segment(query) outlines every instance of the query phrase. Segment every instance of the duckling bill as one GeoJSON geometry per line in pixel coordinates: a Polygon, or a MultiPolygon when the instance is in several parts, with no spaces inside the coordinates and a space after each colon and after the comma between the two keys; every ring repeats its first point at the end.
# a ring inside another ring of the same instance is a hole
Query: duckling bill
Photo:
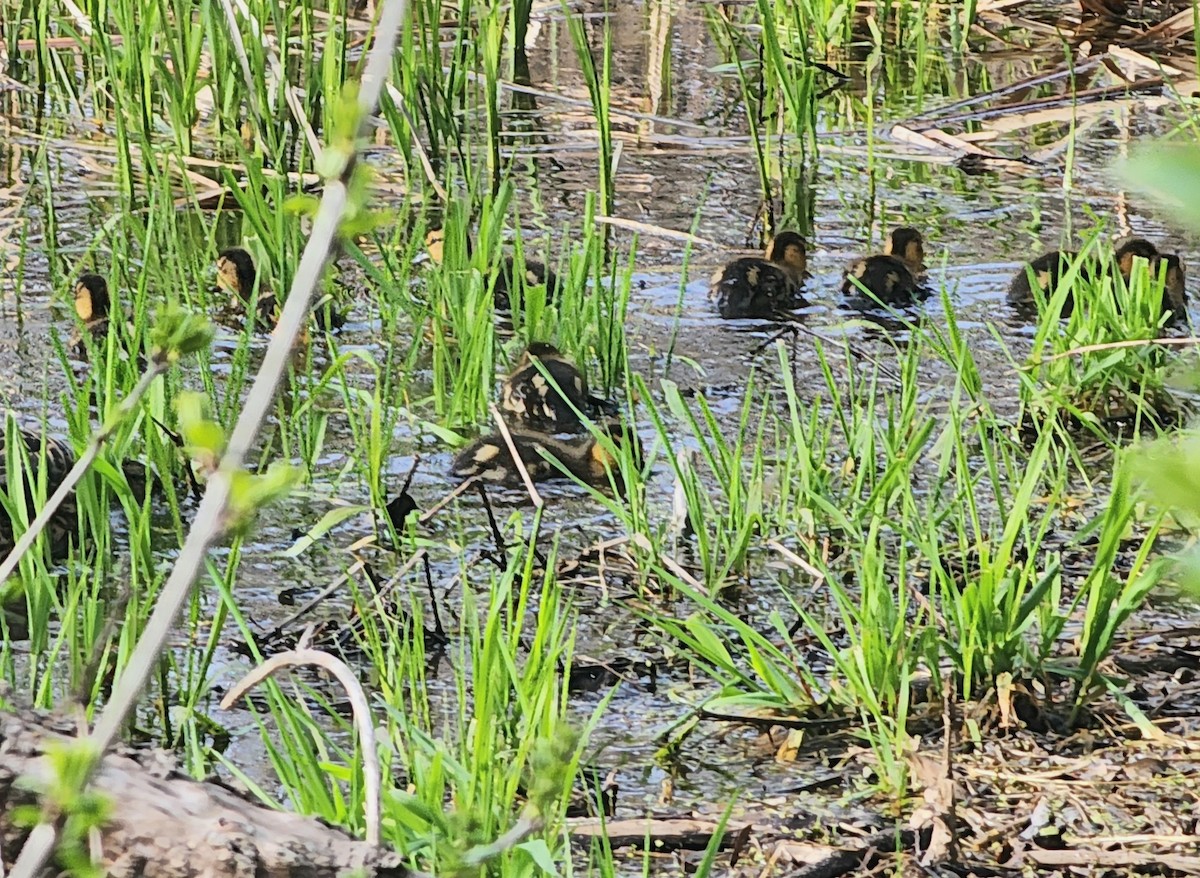
{"type": "Polygon", "coordinates": [[[800,293],[807,267],[807,250],[804,238],[796,232],[786,231],[780,233],[772,239],[763,257],[743,257],[728,263],[713,276],[710,287],[710,298],[714,300],[721,317],[727,319],[750,318],[768,319],[806,304],[800,293]]]}
{"type": "MultiPolygon", "coordinates": [[[[494,308],[501,311],[510,311],[512,295],[517,272],[515,258],[509,254],[502,258],[495,280],[493,291],[494,308]]],[[[522,288],[545,285],[546,291],[546,301],[549,305],[556,300],[559,289],[559,278],[545,263],[525,258],[522,288]]],[[[425,240],[426,248],[431,260],[438,265],[443,264],[445,243],[445,231],[439,227],[428,231],[425,240]]],[[[473,251],[471,240],[469,236],[465,239],[465,255],[469,260],[473,251]]]]}
{"type": "MultiPolygon", "coordinates": [[[[563,470],[583,483],[599,487],[608,485],[610,473],[618,473],[617,460],[599,439],[592,435],[568,438],[560,438],[539,434],[513,431],[510,435],[518,456],[531,480],[536,482],[567,478],[563,470]],[[561,469],[543,455],[547,455],[562,464],[561,469]]],[[[503,436],[491,434],[474,441],[455,456],[451,468],[451,475],[463,480],[471,478],[512,487],[520,486],[524,481],[503,436]]],[[[623,425],[615,424],[607,427],[612,442],[619,447],[632,443],[635,454],[640,457],[640,443],[633,431],[623,425]]]]}
{"type": "Polygon", "coordinates": [[[872,255],[858,261],[848,270],[843,283],[843,294],[857,299],[871,298],[885,305],[906,305],[923,296],[924,292],[919,280],[924,271],[924,244],[922,234],[913,227],[898,227],[892,231],[883,253],[872,255]]]}
{"type": "Polygon", "coordinates": [[[580,432],[584,427],[579,412],[592,419],[600,413],[615,413],[610,402],[591,396],[586,379],[579,369],[553,345],[546,343],[533,343],[523,352],[514,369],[504,380],[501,395],[501,410],[530,430],[547,433],[580,432]]]}

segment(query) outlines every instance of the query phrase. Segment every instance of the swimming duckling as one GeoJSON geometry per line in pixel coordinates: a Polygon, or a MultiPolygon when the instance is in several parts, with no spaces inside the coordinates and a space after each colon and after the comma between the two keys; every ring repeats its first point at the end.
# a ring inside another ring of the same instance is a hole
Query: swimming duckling
{"type": "MultiPolygon", "coordinates": [[[[236,247],[223,250],[217,258],[217,288],[229,293],[228,313],[245,315],[251,306],[259,276],[252,256],[246,249],[236,247]]],[[[278,319],[278,305],[276,296],[263,286],[259,286],[255,309],[255,329],[266,330],[273,328],[278,319]]]]}
{"type": "MultiPolygon", "coordinates": [[[[1035,285],[1047,296],[1052,295],[1058,284],[1059,280],[1068,270],[1078,257],[1077,252],[1056,250],[1048,252],[1025,264],[1012,279],[1007,294],[1007,301],[1014,306],[1032,306],[1035,300],[1033,290],[1035,285]]],[[[1091,272],[1087,264],[1082,264],[1078,270],[1079,277],[1090,280],[1091,272]]],[[[1073,300],[1068,293],[1062,312],[1064,316],[1070,313],[1073,308],[1073,300]]]]}
{"type": "MultiPolygon", "coordinates": [[[[76,461],[74,450],[64,442],[36,431],[17,427],[16,432],[24,447],[29,459],[29,471],[21,473],[21,482],[24,486],[27,521],[31,522],[37,515],[35,487],[44,465],[46,482],[45,497],[49,498],[59,486],[76,461]]],[[[66,553],[69,542],[77,527],[77,516],[74,496],[69,496],[57,509],[46,527],[46,537],[52,556],[60,556],[66,553]]],[[[6,556],[15,545],[16,537],[12,520],[7,510],[0,506],[0,556],[6,556]]],[[[7,467],[8,458],[4,428],[0,423],[0,492],[8,495],[10,488],[7,467]]],[[[21,502],[14,497],[13,502],[21,502]]]]}
{"type": "MultiPolygon", "coordinates": [[[[590,434],[567,439],[513,430],[510,434],[515,450],[533,482],[567,478],[566,474],[541,452],[557,460],[568,473],[586,484],[597,486],[608,485],[610,472],[615,475],[619,472],[616,458],[596,436],[590,434]]],[[[510,486],[519,486],[524,482],[502,435],[490,434],[473,442],[456,455],[451,465],[451,475],[461,479],[475,479],[510,486]]],[[[641,458],[640,441],[633,430],[620,422],[611,422],[602,426],[616,447],[631,446],[636,460],[641,458]]]]}
{"type": "Polygon", "coordinates": [[[713,276],[710,286],[710,298],[715,300],[720,316],[727,319],[746,318],[770,318],[805,304],[800,294],[807,267],[807,250],[804,238],[796,232],[784,231],[775,236],[769,244],[763,257],[743,257],[730,262],[713,276]]]}
{"type": "MultiPolygon", "coordinates": [[[[23,446],[28,460],[28,468],[22,468],[19,478],[10,479],[8,473],[7,426],[4,422],[4,415],[0,413],[0,492],[15,504],[20,502],[19,496],[12,496],[18,482],[24,487],[24,503],[28,522],[32,522],[38,513],[36,488],[44,473],[45,483],[45,498],[49,499],[59,487],[76,463],[75,451],[70,444],[41,432],[14,424],[12,430],[23,446]]],[[[64,555],[78,530],[78,519],[75,497],[72,492],[54,512],[44,531],[51,555],[56,558],[64,555]]],[[[153,471],[139,461],[123,461],[120,466],[133,497],[141,504],[149,492],[161,489],[161,483],[153,471]]],[[[0,504],[0,558],[8,554],[15,545],[14,525],[5,504],[0,504]]]]}
{"type": "Polygon", "coordinates": [[[920,275],[924,272],[924,259],[923,238],[919,231],[911,227],[898,227],[892,231],[883,254],[872,255],[858,261],[847,271],[843,286],[843,294],[864,299],[863,288],[882,304],[891,305],[909,304],[923,292],[919,282],[920,275]]]}
{"type": "MultiPolygon", "coordinates": [[[[235,314],[245,314],[259,276],[253,258],[249,252],[242,248],[229,248],[219,254],[217,262],[217,278],[218,288],[229,292],[231,296],[228,311],[235,314]]],[[[277,323],[281,306],[275,294],[260,285],[256,308],[256,329],[262,331],[272,329],[277,323]]],[[[336,331],[346,323],[346,317],[333,307],[331,296],[327,295],[318,300],[314,308],[315,322],[319,329],[327,331],[336,331]]]]}
{"type": "Polygon", "coordinates": [[[578,432],[584,427],[577,411],[590,418],[601,411],[613,413],[611,402],[591,396],[586,379],[577,367],[554,346],[548,343],[534,342],[522,353],[514,369],[503,381],[500,408],[530,429],[547,433],[578,432]],[[558,390],[547,379],[547,374],[552,379],[558,390]],[[538,368],[539,361],[545,374],[538,368]]]}
{"type": "Polygon", "coordinates": [[[102,337],[107,332],[110,313],[111,303],[107,281],[101,276],[85,272],[77,279],[74,292],[74,305],[77,316],[83,321],[85,329],[95,337],[102,337]]]}
{"type": "Polygon", "coordinates": [[[71,346],[78,356],[85,357],[88,349],[83,338],[85,332],[98,341],[103,340],[109,329],[111,301],[107,281],[100,275],[85,273],[78,278],[74,291],[74,306],[77,316],[83,323],[82,328],[75,331],[71,339],[71,346]]]}
{"type": "MultiPolygon", "coordinates": [[[[549,304],[555,300],[559,287],[559,280],[556,274],[543,263],[535,260],[524,259],[524,287],[545,285],[546,289],[545,301],[549,304]]],[[[507,254],[500,263],[500,270],[495,280],[493,295],[495,308],[502,311],[511,310],[511,295],[516,267],[515,258],[507,254]]],[[[440,227],[428,231],[425,240],[426,248],[431,260],[436,264],[441,265],[444,257],[445,233],[440,227]]],[[[470,236],[465,239],[465,255],[469,258],[473,252],[470,236]]]]}
{"type": "MultiPolygon", "coordinates": [[[[1112,258],[1122,278],[1128,283],[1136,257],[1146,259],[1149,263],[1151,277],[1157,277],[1160,264],[1166,264],[1163,300],[1163,309],[1179,317],[1183,315],[1186,301],[1185,277],[1182,263],[1178,256],[1160,254],[1156,246],[1144,238],[1126,237],[1118,241],[1112,258]]],[[[1061,278],[1078,258],[1078,252],[1055,250],[1041,256],[1022,267],[1011,281],[1007,295],[1008,303],[1028,309],[1035,301],[1031,279],[1046,297],[1054,294],[1061,278]]],[[[1084,281],[1090,281],[1097,272],[1097,259],[1088,259],[1078,267],[1077,276],[1084,281]]],[[[1075,307],[1073,292],[1068,291],[1061,310],[1061,316],[1069,316],[1075,307]]]]}

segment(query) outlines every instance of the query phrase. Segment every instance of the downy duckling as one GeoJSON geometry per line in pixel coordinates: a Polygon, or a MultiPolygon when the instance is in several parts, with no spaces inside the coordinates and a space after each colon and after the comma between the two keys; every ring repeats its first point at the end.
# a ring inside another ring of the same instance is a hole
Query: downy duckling
{"type": "Polygon", "coordinates": [[[87,347],[83,337],[85,333],[90,335],[98,342],[103,340],[109,331],[111,301],[107,282],[104,277],[86,272],[77,279],[74,291],[74,309],[83,326],[74,332],[71,341],[71,346],[78,356],[86,356],[87,347]]]}
{"type": "Polygon", "coordinates": [[[586,379],[580,370],[552,344],[536,342],[530,344],[520,357],[514,369],[503,381],[500,409],[531,430],[547,433],[578,432],[584,428],[578,412],[590,418],[602,411],[613,414],[611,404],[590,394],[586,379]],[[546,379],[549,375],[557,389],[546,379]],[[546,374],[538,368],[539,361],[546,374]]]}
{"type": "Polygon", "coordinates": [[[254,317],[256,330],[265,331],[274,327],[278,318],[278,304],[275,295],[263,286],[259,286],[259,275],[252,256],[246,249],[237,247],[224,250],[217,256],[217,288],[231,294],[227,309],[228,313],[244,316],[248,314],[257,287],[257,298],[254,317]]]}
{"type": "MultiPolygon", "coordinates": [[[[246,249],[234,247],[224,250],[219,254],[217,262],[217,287],[228,292],[232,295],[226,312],[233,314],[245,315],[250,306],[256,283],[259,283],[259,275],[252,256],[246,249]]],[[[258,289],[255,328],[260,331],[268,331],[276,325],[282,305],[273,293],[260,284],[258,289]]],[[[326,295],[315,304],[314,312],[316,325],[322,330],[333,331],[340,329],[345,324],[345,316],[333,307],[331,297],[326,295]]]]}
{"type": "MultiPolygon", "coordinates": [[[[535,260],[524,259],[524,287],[545,286],[546,290],[545,301],[549,304],[555,301],[559,288],[559,280],[556,274],[543,263],[535,260]]],[[[500,263],[500,270],[495,280],[493,295],[495,309],[502,311],[511,310],[511,293],[513,287],[516,264],[513,256],[507,254],[500,263]]],[[[444,257],[445,233],[440,227],[428,231],[425,238],[426,248],[432,262],[442,266],[444,257]]],[[[469,258],[473,251],[471,239],[468,235],[465,241],[465,255],[469,258]]]]}
{"type": "MultiPolygon", "coordinates": [[[[75,464],[76,459],[74,449],[67,443],[38,431],[14,425],[13,430],[23,446],[28,459],[28,469],[22,471],[17,479],[9,480],[6,426],[0,419],[0,493],[7,495],[17,490],[17,484],[23,486],[26,520],[31,523],[37,514],[37,483],[44,475],[45,481],[45,498],[52,496],[75,464]]],[[[77,509],[73,493],[54,512],[44,531],[52,557],[60,557],[66,554],[70,542],[77,530],[77,509]]],[[[0,557],[6,556],[15,547],[16,537],[13,522],[7,510],[0,505],[0,557]]],[[[21,503],[17,496],[11,496],[12,503],[21,503]]]]}
{"type": "Polygon", "coordinates": [[[749,318],[770,318],[805,304],[800,292],[807,269],[807,251],[805,239],[797,232],[783,231],[771,240],[763,257],[743,257],[728,263],[713,276],[710,286],[710,298],[715,301],[721,317],[726,319],[749,318]]]}
{"type": "MultiPolygon", "coordinates": [[[[1134,265],[1134,259],[1139,257],[1148,260],[1151,278],[1158,276],[1160,264],[1166,264],[1163,303],[1164,312],[1171,311],[1177,319],[1183,315],[1186,301],[1184,268],[1178,256],[1161,254],[1153,243],[1145,239],[1134,237],[1127,237],[1118,241],[1113,256],[1114,264],[1125,282],[1129,281],[1134,265]]],[[[1021,268],[1010,283],[1006,299],[1014,306],[1027,309],[1033,306],[1036,300],[1031,282],[1047,297],[1054,294],[1060,280],[1079,257],[1078,252],[1055,250],[1042,255],[1021,268]]],[[[1079,266],[1076,276],[1085,281],[1090,281],[1098,270],[1096,258],[1091,258],[1079,266]]],[[[1068,291],[1061,310],[1061,316],[1068,316],[1074,311],[1074,293],[1068,291]]]]}
{"type": "MultiPolygon", "coordinates": [[[[59,486],[76,461],[74,450],[64,442],[36,431],[17,427],[16,432],[29,458],[29,470],[21,473],[19,482],[24,488],[24,501],[27,522],[31,522],[37,515],[36,485],[44,465],[46,486],[45,497],[49,498],[59,486]]],[[[77,529],[77,513],[75,501],[72,494],[57,508],[46,527],[44,533],[52,557],[60,557],[66,554],[69,544],[77,529]]],[[[16,536],[13,522],[7,510],[0,505],[0,557],[7,556],[15,546],[16,536]]],[[[6,495],[16,489],[16,484],[10,484],[7,468],[8,457],[3,425],[0,425],[0,491],[6,495]]],[[[11,497],[14,504],[22,501],[16,497],[11,497]]]]}
{"type": "MultiPolygon", "coordinates": [[[[1071,251],[1054,250],[1046,253],[1027,263],[1018,271],[1011,281],[1007,294],[1007,301],[1012,305],[1026,307],[1032,306],[1035,301],[1033,290],[1035,286],[1047,296],[1052,295],[1058,284],[1059,280],[1068,270],[1078,257],[1078,253],[1071,251]]],[[[1073,308],[1073,299],[1069,294],[1061,310],[1064,316],[1070,313],[1073,308]]],[[[1090,278],[1091,273],[1088,265],[1084,264],[1079,267],[1079,276],[1085,279],[1090,278]]]]}
{"type": "MultiPolygon", "coordinates": [[[[77,316],[82,323],[73,330],[70,341],[70,348],[76,357],[86,361],[89,355],[87,337],[91,337],[95,344],[103,348],[108,335],[113,329],[113,321],[128,323],[127,316],[118,311],[115,316],[112,312],[112,301],[107,282],[103,276],[87,273],[78,278],[74,291],[74,308],[77,316]]],[[[144,370],[146,365],[145,357],[137,352],[136,361],[139,370],[144,370]]],[[[118,355],[125,359],[135,352],[128,349],[121,349],[118,355]]],[[[131,339],[127,336],[120,339],[123,346],[131,339]]]]}
{"type": "MultiPolygon", "coordinates": [[[[610,473],[617,477],[619,471],[616,458],[595,435],[567,438],[558,438],[542,434],[510,431],[512,443],[531,480],[536,482],[567,478],[563,470],[587,485],[604,486],[609,484],[610,473]],[[562,470],[543,455],[542,451],[562,464],[562,470]]],[[[463,480],[472,479],[516,487],[524,483],[503,436],[497,433],[482,437],[471,443],[456,455],[451,465],[451,475],[463,480]]],[[[637,461],[641,459],[640,440],[632,429],[623,423],[615,421],[604,424],[602,428],[618,448],[630,445],[637,461]]]]}
{"type": "Polygon", "coordinates": [[[922,234],[913,227],[898,227],[892,231],[883,253],[869,256],[856,262],[847,272],[843,284],[843,294],[865,300],[863,289],[881,303],[887,305],[902,305],[911,303],[923,293],[919,280],[924,271],[924,248],[922,234]]]}
{"type": "Polygon", "coordinates": [[[111,301],[107,281],[100,275],[85,273],[78,278],[74,292],[74,306],[76,314],[84,324],[84,328],[95,337],[100,338],[106,334],[110,315],[111,301]]]}

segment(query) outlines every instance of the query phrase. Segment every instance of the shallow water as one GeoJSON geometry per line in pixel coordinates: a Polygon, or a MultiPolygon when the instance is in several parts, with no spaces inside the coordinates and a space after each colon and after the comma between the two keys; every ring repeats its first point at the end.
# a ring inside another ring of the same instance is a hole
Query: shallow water
{"type": "MultiPolygon", "coordinates": [[[[779,152],[776,213],[788,224],[800,224],[810,240],[809,304],[796,318],[835,351],[844,338],[886,365],[910,333],[879,328],[841,305],[841,273],[850,259],[880,245],[887,228],[907,223],[925,230],[931,287],[945,291],[986,380],[986,392],[1000,414],[1016,414],[1016,384],[1010,360],[1023,358],[1031,331],[1003,303],[1008,280],[1024,260],[1058,244],[1065,225],[1087,228],[1089,212],[1111,221],[1109,231],[1145,235],[1197,266],[1200,249],[1166,225],[1160,211],[1116,183],[1111,167],[1135,139],[1167,131],[1179,121],[1173,108],[1108,105],[1102,120],[1079,133],[1065,186],[1065,155],[1059,151],[1033,172],[968,175],[950,164],[923,161],[887,135],[891,125],[1029,75],[1041,65],[1062,61],[1057,40],[1027,35],[1034,49],[1006,55],[997,44],[978,36],[969,57],[884,55],[830,60],[851,79],[819,101],[817,156],[788,141],[779,152]]],[[[611,17],[615,46],[612,98],[620,147],[616,213],[623,219],[708,239],[686,252],[676,238],[640,234],[627,330],[631,365],[653,390],[663,378],[705,394],[718,416],[736,424],[752,365],[775,363],[774,351],[750,355],[779,328],[756,321],[718,321],[707,299],[707,277],[734,251],[758,244],[752,229],[762,201],[736,74],[712,72],[727,61],[712,33],[706,4],[620,4],[611,17]],[[621,117],[622,110],[659,118],[621,117]]],[[[593,738],[597,764],[617,775],[620,809],[636,813],[658,805],[670,776],[675,810],[727,801],[734,793],[751,802],[819,775],[826,760],[819,753],[787,766],[769,761],[776,745],[753,732],[704,723],[673,763],[659,758],[657,734],[706,689],[665,665],[652,686],[643,676],[620,685],[593,738]]],[[[331,413],[329,436],[306,493],[267,512],[243,547],[236,594],[255,624],[266,628],[292,614],[281,594],[302,600],[338,576],[353,560],[344,548],[375,531],[366,515],[349,519],[311,550],[293,559],[282,553],[336,501],[367,504],[369,494],[356,480],[335,477],[354,448],[333,398],[319,403],[331,413]]],[[[570,36],[556,6],[537,14],[529,48],[533,86],[571,101],[540,97],[534,120],[542,135],[513,139],[510,148],[528,174],[517,187],[526,229],[548,229],[552,237],[579,218],[584,192],[596,185],[593,125],[570,36]]],[[[14,202],[16,210],[2,216],[0,296],[0,396],[11,408],[36,414],[66,386],[60,367],[47,353],[52,332],[70,333],[68,285],[40,255],[48,228],[37,204],[14,202]],[[9,264],[18,234],[30,235],[25,264],[9,264]]],[[[72,258],[93,248],[103,254],[104,196],[113,192],[112,155],[100,134],[93,149],[65,126],[17,117],[1,120],[19,130],[0,142],[0,183],[15,190],[37,182],[29,154],[43,136],[52,144],[57,248],[72,258]]],[[[579,651],[587,656],[644,658],[656,653],[625,607],[633,595],[581,590],[573,597],[580,616],[579,651]]],[[[386,470],[394,488],[404,479],[417,452],[423,457],[411,490],[422,509],[445,495],[450,451],[418,424],[427,411],[402,418],[386,470]]],[[[547,488],[547,531],[561,535],[564,558],[618,532],[613,517],[569,487],[547,488]]],[[[423,535],[472,548],[491,542],[478,498],[459,499],[460,520],[437,518],[423,535]]],[[[983,146],[1016,158],[1065,137],[1067,126],[1055,122],[1000,135],[983,146]]],[[[343,351],[359,347],[382,359],[386,344],[372,310],[361,300],[338,343],[343,351]]],[[[748,616],[761,618],[775,603],[769,582],[782,581],[798,593],[805,585],[769,568],[765,552],[757,557],[765,585],[730,596],[748,616]]],[[[792,343],[801,399],[813,400],[823,385],[812,334],[792,343]]],[[[646,488],[650,506],[665,517],[672,489],[670,469],[660,457],[646,488]]],[[[930,355],[920,377],[932,405],[954,380],[946,365],[930,355]]],[[[253,774],[260,744],[252,730],[226,754],[253,774]]],[[[213,664],[224,685],[246,667],[245,659],[228,650],[213,664]]],[[[235,339],[220,338],[212,372],[227,374],[235,339]]],[[[912,310],[937,326],[947,319],[937,296],[912,310]]],[[[435,559],[435,580],[444,581],[459,571],[454,552],[435,559]]],[[[350,606],[344,594],[324,602],[318,614],[336,617],[350,606]]],[[[581,720],[594,709],[598,695],[580,695],[576,709],[581,720]]],[[[628,252],[631,233],[618,227],[613,236],[619,254],[628,252]]],[[[452,698],[452,682],[430,676],[437,696],[452,698]]],[[[410,394],[419,399],[428,376],[417,369],[410,394]]],[[[243,713],[215,714],[218,721],[245,727],[243,713]]],[[[389,150],[373,149],[372,162],[386,169],[389,150]]],[[[515,112],[504,117],[515,129],[525,118],[515,112]]],[[[833,78],[817,74],[817,88],[834,85],[833,78]]],[[[461,599],[450,594],[445,607],[451,614],[461,599]]],[[[515,507],[500,503],[501,518],[515,507]]]]}

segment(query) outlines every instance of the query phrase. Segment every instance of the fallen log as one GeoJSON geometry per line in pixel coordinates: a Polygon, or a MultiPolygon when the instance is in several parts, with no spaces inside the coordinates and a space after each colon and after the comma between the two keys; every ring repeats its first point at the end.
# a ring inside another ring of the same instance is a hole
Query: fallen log
{"type": "MultiPolygon", "coordinates": [[[[266,808],[217,783],[197,781],[175,771],[170,753],[122,748],[104,757],[91,788],[114,803],[109,823],[100,831],[99,865],[106,874],[118,878],[295,878],[348,873],[385,878],[417,878],[421,874],[407,870],[398,854],[351,837],[316,819],[266,808]]],[[[48,786],[54,778],[46,750],[67,745],[74,740],[70,727],[36,711],[22,710],[0,714],[0,864],[14,862],[30,830],[13,822],[14,810],[23,805],[39,805],[37,791],[48,786]]],[[[51,865],[45,874],[59,871],[51,865]]]]}

